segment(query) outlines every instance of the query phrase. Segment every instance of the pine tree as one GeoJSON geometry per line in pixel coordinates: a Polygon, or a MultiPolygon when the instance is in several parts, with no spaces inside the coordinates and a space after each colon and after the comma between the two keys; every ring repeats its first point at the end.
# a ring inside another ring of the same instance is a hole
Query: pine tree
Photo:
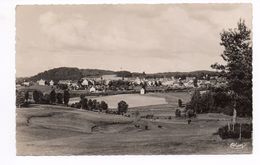
{"type": "Polygon", "coordinates": [[[245,25],[245,21],[240,20],[237,25],[238,27],[234,29],[225,30],[220,34],[221,38],[221,43],[219,44],[225,48],[221,56],[226,63],[226,65],[215,64],[211,67],[220,71],[223,75],[223,76],[227,77],[229,92],[232,97],[234,108],[234,110],[237,110],[240,116],[252,116],[252,51],[251,30],[245,25]]]}

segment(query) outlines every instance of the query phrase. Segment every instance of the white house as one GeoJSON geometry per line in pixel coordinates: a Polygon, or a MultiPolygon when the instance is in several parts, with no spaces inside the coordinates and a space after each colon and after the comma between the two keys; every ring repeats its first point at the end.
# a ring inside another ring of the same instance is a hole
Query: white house
{"type": "Polygon", "coordinates": [[[48,83],[52,86],[54,85],[54,81],[52,80],[48,83]]]}
{"type": "Polygon", "coordinates": [[[133,81],[137,84],[140,85],[141,83],[141,79],[139,77],[135,77],[137,78],[133,81]]]}
{"type": "Polygon", "coordinates": [[[71,84],[71,80],[59,80],[58,84],[62,84],[70,86],[71,84]]]}
{"type": "Polygon", "coordinates": [[[94,93],[95,91],[96,93],[96,89],[93,85],[90,89],[90,92],[94,93]]]}
{"type": "Polygon", "coordinates": [[[89,84],[87,79],[84,79],[82,83],[80,84],[83,86],[88,86],[88,84],[89,84]]]}
{"type": "Polygon", "coordinates": [[[140,93],[142,95],[146,93],[144,92],[146,92],[144,88],[141,88],[140,93]]]}
{"type": "Polygon", "coordinates": [[[45,83],[45,80],[42,79],[38,81],[39,86],[40,85],[43,85],[44,87],[45,83]]]}
{"type": "Polygon", "coordinates": [[[174,84],[174,81],[165,80],[167,81],[163,81],[162,84],[162,85],[166,86],[170,86],[174,84]]]}
{"type": "Polygon", "coordinates": [[[23,85],[26,86],[30,86],[30,82],[23,82],[23,85]]]}
{"type": "Polygon", "coordinates": [[[72,82],[71,85],[72,88],[77,89],[79,88],[78,84],[76,82],[72,82]]]}

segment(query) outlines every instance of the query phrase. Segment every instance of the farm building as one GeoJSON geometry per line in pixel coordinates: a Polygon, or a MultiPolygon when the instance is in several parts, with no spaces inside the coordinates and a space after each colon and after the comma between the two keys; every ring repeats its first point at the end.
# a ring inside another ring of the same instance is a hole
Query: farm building
{"type": "Polygon", "coordinates": [[[141,79],[139,77],[135,77],[137,78],[133,81],[137,84],[140,85],[141,83],[141,79]]]}
{"type": "Polygon", "coordinates": [[[118,77],[117,75],[113,74],[111,75],[103,75],[102,78],[104,80],[122,80],[122,77],[118,77]]]}
{"type": "Polygon", "coordinates": [[[84,79],[82,83],[80,84],[83,86],[88,86],[89,83],[87,79],[84,79]]]}
{"type": "Polygon", "coordinates": [[[23,82],[23,85],[26,86],[30,86],[30,82],[23,82]]]}
{"type": "Polygon", "coordinates": [[[142,95],[146,93],[146,90],[143,88],[141,88],[140,93],[142,95]]]}
{"type": "Polygon", "coordinates": [[[48,83],[52,86],[54,85],[54,81],[52,80],[48,83]]]}
{"type": "Polygon", "coordinates": [[[93,85],[90,89],[90,92],[94,93],[95,91],[96,93],[96,89],[93,85]]]}
{"type": "Polygon", "coordinates": [[[38,81],[38,84],[44,86],[46,81],[42,79],[38,81]]]}
{"type": "Polygon", "coordinates": [[[59,80],[58,84],[62,84],[70,86],[69,85],[71,84],[71,80],[59,80]]]}
{"type": "Polygon", "coordinates": [[[163,81],[162,84],[162,85],[166,86],[170,86],[174,84],[174,81],[165,80],[167,81],[163,81]]]}
{"type": "Polygon", "coordinates": [[[78,89],[79,87],[77,82],[72,82],[70,86],[74,89],[78,89]]]}

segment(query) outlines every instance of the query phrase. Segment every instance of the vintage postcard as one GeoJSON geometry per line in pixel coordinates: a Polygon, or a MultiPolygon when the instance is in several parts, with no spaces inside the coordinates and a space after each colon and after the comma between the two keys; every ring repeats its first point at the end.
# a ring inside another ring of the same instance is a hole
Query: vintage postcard
{"type": "Polygon", "coordinates": [[[252,34],[252,7],[251,3],[211,4],[200,4],[96,4],[68,5],[16,5],[16,12],[16,154],[20,156],[110,155],[186,155],[229,154],[251,154],[253,149],[252,142],[252,34]]]}

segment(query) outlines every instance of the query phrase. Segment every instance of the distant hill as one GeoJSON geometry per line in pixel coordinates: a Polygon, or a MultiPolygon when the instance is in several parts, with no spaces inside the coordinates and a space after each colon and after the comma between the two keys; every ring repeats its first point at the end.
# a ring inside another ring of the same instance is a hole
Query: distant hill
{"type": "Polygon", "coordinates": [[[80,71],[83,77],[94,76],[108,75],[115,74],[115,72],[113,71],[108,70],[94,69],[80,69],[80,71]]]}
{"type": "Polygon", "coordinates": [[[81,69],[69,67],[58,67],[60,68],[56,68],[45,71],[37,74],[37,75],[27,78],[27,80],[34,81],[42,79],[47,80],[78,80],[81,78],[89,76],[97,76],[101,75],[114,74],[114,72],[112,71],[107,70],[91,69],[81,69]]]}
{"type": "Polygon", "coordinates": [[[174,77],[172,76],[181,78],[186,77],[195,77],[200,78],[207,75],[210,76],[214,76],[219,75],[219,73],[214,71],[202,70],[198,70],[200,71],[183,72],[166,72],[151,74],[147,74],[146,77],[174,77]]]}
{"type": "Polygon", "coordinates": [[[56,68],[45,71],[37,74],[37,75],[27,78],[17,78],[17,80],[25,80],[34,81],[42,79],[47,80],[56,80],[54,81],[63,80],[79,80],[80,78],[92,76],[98,76],[114,74],[121,77],[141,77],[152,78],[169,77],[173,77],[171,76],[184,78],[189,76],[190,77],[198,77],[198,78],[202,77],[206,75],[213,76],[218,75],[218,73],[213,71],[209,71],[205,70],[188,72],[167,72],[148,74],[135,72],[123,71],[113,71],[109,70],[93,69],[81,69],[74,67],[58,67],[60,68],[56,68]]]}
{"type": "Polygon", "coordinates": [[[29,78],[29,80],[33,80],[34,81],[42,79],[47,80],[67,80],[65,79],[77,80],[81,78],[82,77],[82,73],[81,73],[80,69],[76,68],[60,67],[61,68],[56,68],[52,69],[39,73],[36,75],[29,78]]]}

